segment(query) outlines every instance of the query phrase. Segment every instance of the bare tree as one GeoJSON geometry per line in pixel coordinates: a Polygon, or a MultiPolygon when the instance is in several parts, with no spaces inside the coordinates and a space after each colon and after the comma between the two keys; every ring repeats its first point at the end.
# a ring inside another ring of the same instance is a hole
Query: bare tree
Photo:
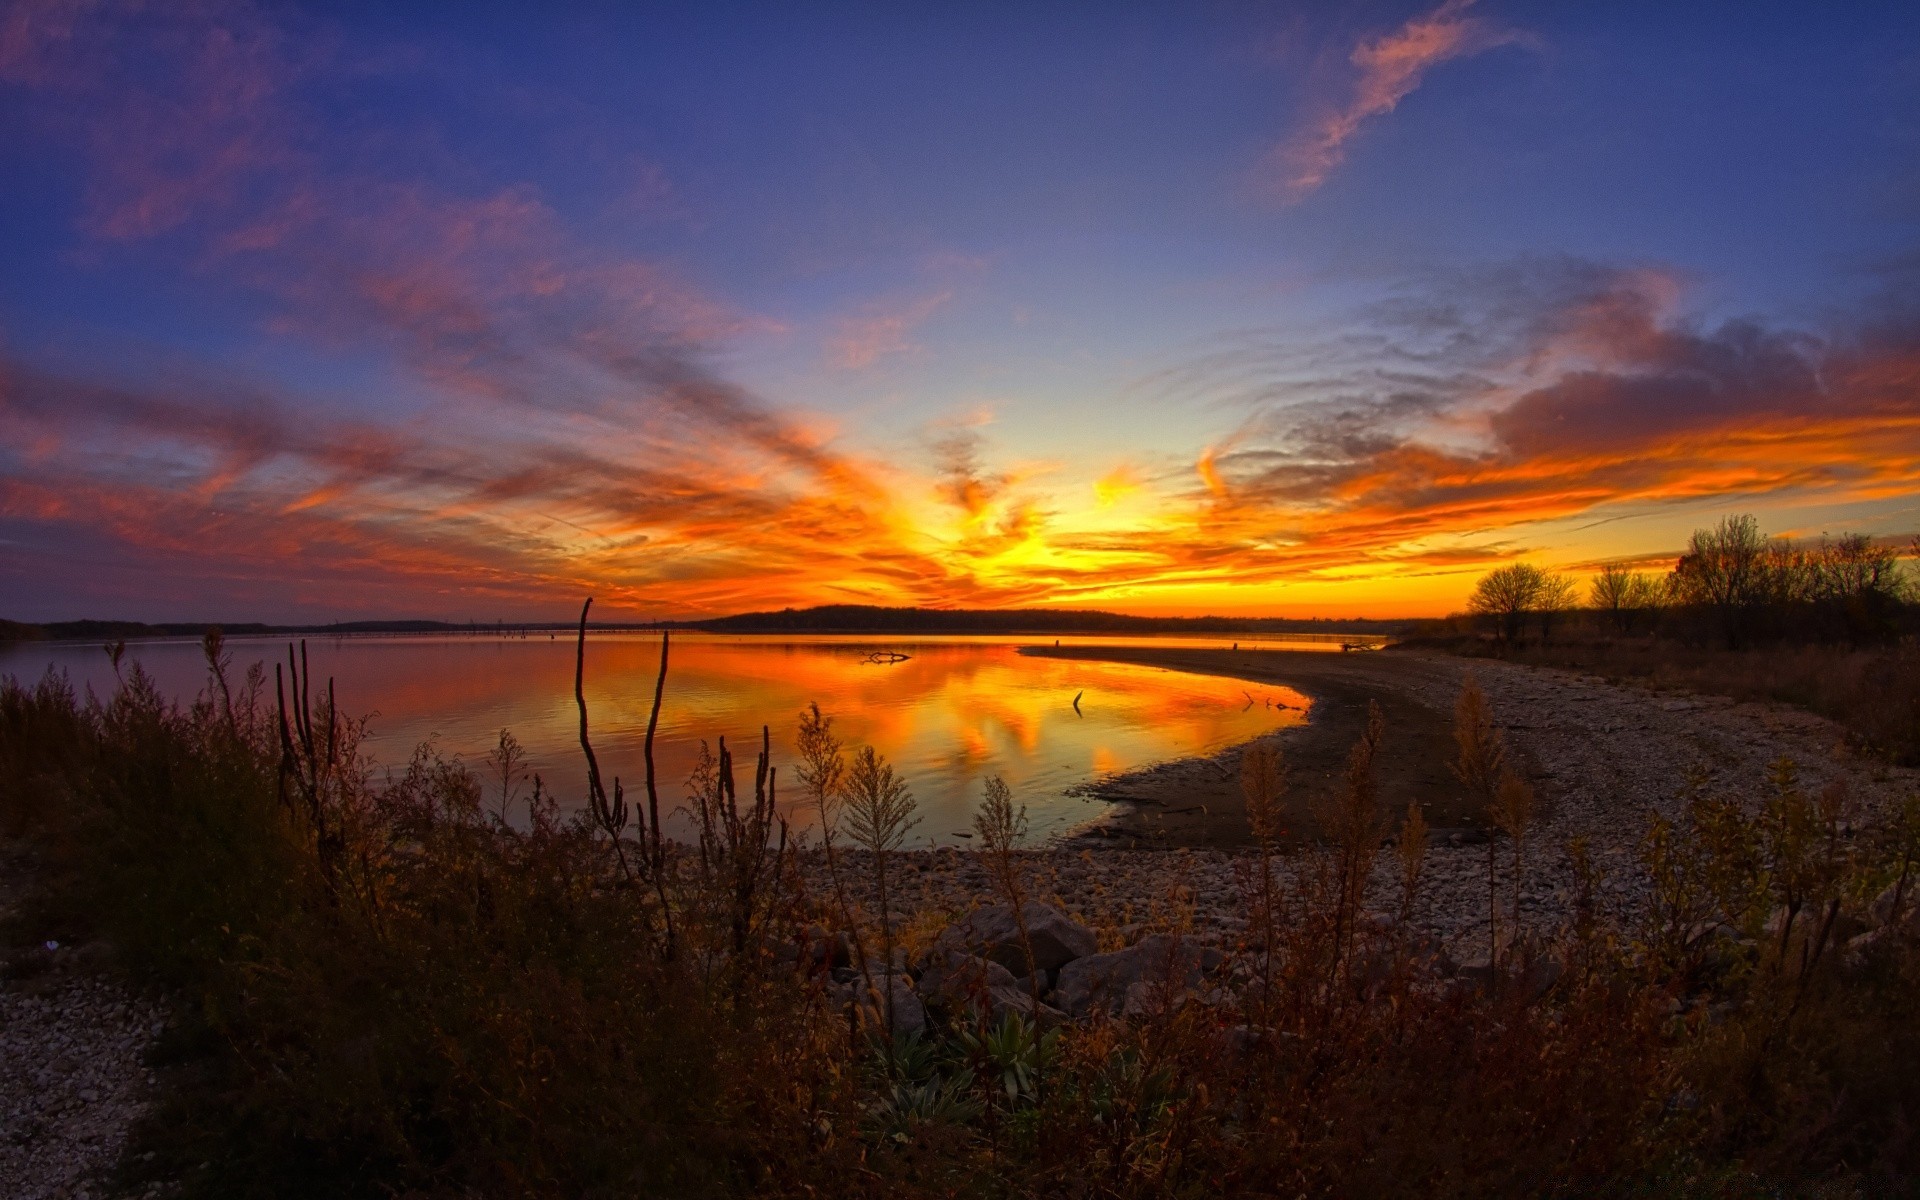
{"type": "Polygon", "coordinates": [[[1590,603],[1593,608],[1604,614],[1617,632],[1623,634],[1631,633],[1637,621],[1645,611],[1657,606],[1659,589],[1653,578],[1645,573],[1631,570],[1625,563],[1605,563],[1593,578],[1590,588],[1590,603]]]}
{"type": "Polygon", "coordinates": [[[1542,641],[1550,640],[1554,624],[1559,615],[1577,607],[1577,590],[1572,580],[1563,574],[1542,572],[1540,591],[1534,606],[1537,615],[1542,641]]]}
{"type": "Polygon", "coordinates": [[[1724,517],[1713,530],[1695,530],[1673,573],[1670,586],[1679,602],[1703,608],[1713,615],[1728,648],[1736,648],[1749,636],[1754,612],[1767,601],[1767,539],[1750,513],[1724,517]]]}
{"type": "Polygon", "coordinates": [[[1490,572],[1478,581],[1468,601],[1469,612],[1493,618],[1498,639],[1504,644],[1518,640],[1526,615],[1538,608],[1546,583],[1546,573],[1528,563],[1514,563],[1490,572]]]}

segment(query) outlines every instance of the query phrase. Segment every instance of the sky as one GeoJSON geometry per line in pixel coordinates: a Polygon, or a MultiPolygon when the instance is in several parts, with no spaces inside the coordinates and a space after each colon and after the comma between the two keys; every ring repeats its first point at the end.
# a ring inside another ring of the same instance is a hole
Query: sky
{"type": "Polygon", "coordinates": [[[683,617],[824,603],[1087,607],[1140,613],[1399,617],[1457,611],[1478,575],[1513,560],[1579,573],[1618,559],[1660,570],[1694,529],[1743,511],[1784,537],[1858,532],[1903,541],[1920,529],[1920,15],[1910,4],[1419,3],[436,5],[0,0],[0,614],[15,620],[561,619],[587,593],[607,618],[683,617]]]}

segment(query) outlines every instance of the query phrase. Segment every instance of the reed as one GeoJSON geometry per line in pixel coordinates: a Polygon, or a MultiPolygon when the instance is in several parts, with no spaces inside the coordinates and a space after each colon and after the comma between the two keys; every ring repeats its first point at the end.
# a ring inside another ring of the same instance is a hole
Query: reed
{"type": "Polygon", "coordinates": [[[866,851],[878,897],[883,969],[886,981],[882,998],[888,1032],[895,1027],[894,980],[900,969],[895,960],[895,926],[889,887],[889,865],[918,819],[914,814],[916,805],[906,784],[871,746],[865,746],[855,756],[846,776],[844,816],[849,837],[866,851]]]}
{"type": "Polygon", "coordinates": [[[973,826],[979,840],[979,852],[987,866],[988,874],[1012,909],[1026,967],[1025,972],[1035,1015],[1041,1011],[1041,983],[1025,911],[1026,897],[1015,855],[1017,847],[1027,838],[1028,826],[1025,805],[1015,808],[1011,790],[1002,777],[995,775],[985,780],[983,800],[973,819],[973,826]]]}
{"type": "MultiPolygon", "coordinates": [[[[860,849],[876,909],[812,891],[781,825],[773,739],[763,730],[750,791],[721,743],[688,788],[686,841],[663,837],[651,803],[620,817],[622,783],[569,818],[536,776],[519,823],[505,820],[516,773],[482,779],[427,748],[392,775],[366,769],[359,733],[291,649],[276,690],[261,669],[235,681],[216,642],[202,699],[171,706],[136,665],[108,698],[80,698],[59,678],[0,682],[0,825],[33,854],[45,886],[14,927],[116,945],[124,971],[173,998],[164,1101],[128,1159],[129,1184],[165,1181],[184,1195],[233,1196],[1462,1196],[1910,1193],[1920,1178],[1920,1149],[1903,1131],[1920,1104],[1920,956],[1910,881],[1920,854],[1920,797],[1890,814],[1858,812],[1844,793],[1809,793],[1786,762],[1764,795],[1724,794],[1703,778],[1684,788],[1680,816],[1651,828],[1640,866],[1655,886],[1646,916],[1612,914],[1585,848],[1575,845],[1574,917],[1538,947],[1567,968],[1554,986],[1473,987],[1435,973],[1409,928],[1426,858],[1419,810],[1401,821],[1392,872],[1373,872],[1382,834],[1370,769],[1390,743],[1376,720],[1356,747],[1326,843],[1274,864],[1269,891],[1247,887],[1248,950],[1144,1013],[1040,1028],[1016,1015],[990,1029],[935,1013],[923,1034],[850,1042],[832,962],[810,953],[813,926],[879,939],[888,974],[896,972],[901,856],[916,813],[902,780],[871,747],[848,759],[817,709],[801,719],[803,799],[860,849]],[[1398,875],[1397,896],[1366,891],[1369,874],[1398,875]],[[1397,931],[1369,905],[1398,905],[1397,931]]],[[[1509,774],[1490,713],[1463,693],[1454,765],[1464,788],[1499,788],[1509,774]]],[[[1022,900],[1019,806],[997,787],[981,804],[982,851],[1003,897],[1022,900]]],[[[1248,754],[1249,815],[1271,832],[1285,784],[1278,759],[1248,754]]],[[[1524,878],[1533,816],[1509,793],[1503,813],[1515,882],[1524,878]]],[[[1516,982],[1533,962],[1493,962],[1516,982]]],[[[1492,917],[1518,925],[1518,907],[1496,903],[1492,917]]]]}

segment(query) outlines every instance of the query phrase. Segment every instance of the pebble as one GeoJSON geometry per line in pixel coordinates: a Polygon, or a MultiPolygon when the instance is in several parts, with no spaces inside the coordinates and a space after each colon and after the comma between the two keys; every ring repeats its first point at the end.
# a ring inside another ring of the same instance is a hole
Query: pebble
{"type": "MultiPolygon", "coordinates": [[[[1585,837],[1591,861],[1605,873],[1599,889],[1603,910],[1627,923],[1644,911],[1649,887],[1638,851],[1653,814],[1679,819],[1689,771],[1707,775],[1712,792],[1736,798],[1756,810],[1768,794],[1770,769],[1782,755],[1796,761],[1800,787],[1811,795],[1840,780],[1865,814],[1884,811],[1920,787],[1920,772],[1850,753],[1843,728],[1818,716],[1782,705],[1660,693],[1643,686],[1526,665],[1421,655],[1418,670],[1381,670],[1381,685],[1397,687],[1430,707],[1449,713],[1468,670],[1477,678],[1511,747],[1539,768],[1537,817],[1527,839],[1521,920],[1533,928],[1550,929],[1570,918],[1574,882],[1565,848],[1571,838],[1585,837]]],[[[1256,856],[1245,850],[1129,850],[1075,846],[1022,851],[1022,869],[1031,898],[1053,901],[1118,944],[1120,926],[1186,927],[1207,940],[1228,944],[1244,933],[1248,906],[1241,892],[1256,856]]],[[[1488,847],[1439,830],[1430,844],[1410,921],[1458,953],[1483,946],[1488,935],[1488,847]]],[[[974,851],[950,847],[902,852],[915,874],[896,904],[925,923],[998,899],[974,851]]],[[[1370,882],[1367,904],[1377,912],[1398,913],[1398,862],[1383,851],[1370,882]]],[[[1511,904],[1510,851],[1504,838],[1494,847],[1503,927],[1511,904]]],[[[862,855],[842,852],[843,875],[866,906],[862,855]]],[[[1298,851],[1276,861],[1283,877],[1300,868],[1298,851]]],[[[824,863],[809,857],[806,868],[825,890],[824,863]]]]}
{"type": "MultiPolygon", "coordinates": [[[[144,1065],[151,1040],[164,1027],[165,1015],[158,1005],[133,994],[92,965],[91,947],[63,946],[51,951],[39,945],[15,953],[0,976],[0,1196],[12,1200],[82,1200],[109,1195],[106,1182],[126,1145],[131,1130],[148,1109],[150,1074],[144,1065]]],[[[20,874],[9,861],[3,876],[18,880],[20,874]]]]}

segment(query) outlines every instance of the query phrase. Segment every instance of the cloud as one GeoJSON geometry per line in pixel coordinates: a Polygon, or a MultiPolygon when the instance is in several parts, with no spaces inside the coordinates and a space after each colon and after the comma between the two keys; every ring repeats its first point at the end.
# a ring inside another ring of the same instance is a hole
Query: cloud
{"type": "MultiPolygon", "coordinates": [[[[106,6],[16,6],[0,20],[0,70],[27,98],[15,107],[77,149],[87,174],[78,222],[95,254],[169,268],[258,313],[273,354],[354,368],[277,377],[136,353],[103,335],[81,362],[16,347],[0,364],[0,574],[10,595],[203,617],[212,596],[232,615],[535,614],[592,589],[610,610],[670,616],[843,600],[920,604],[1133,603],[1210,588],[1273,589],[1300,581],[1457,575],[1524,550],[1529,525],[1641,506],[1808,495],[1845,500],[1912,493],[1920,461],[1920,281],[1895,279],[1859,320],[1816,331],[1747,320],[1704,326],[1684,316],[1685,282],[1661,268],[1542,258],[1420,277],[1316,336],[1258,331],[1231,336],[1136,385],[1133,396],[1205,416],[1192,445],[1144,447],[1094,485],[1055,495],[1042,468],[998,462],[978,425],[945,431],[918,470],[863,455],[718,373],[719,349],[770,324],[715,301],[665,266],[587,244],[548,195],[524,181],[424,177],[403,155],[366,155],[321,136],[305,115],[338,73],[328,37],[278,27],[244,6],[106,6]]],[[[1389,110],[1431,64],[1513,38],[1451,4],[1362,49],[1362,86],[1330,158],[1370,112],[1389,110]]],[[[849,370],[912,350],[911,332],[952,298],[948,289],[849,316],[830,352],[849,370]]]]}
{"type": "Polygon", "coordinates": [[[1898,494],[1920,481],[1920,326],[1903,331],[1868,324],[1819,334],[1743,320],[1703,329],[1671,315],[1674,285],[1663,273],[1564,261],[1526,263],[1481,275],[1431,281],[1431,292],[1375,311],[1377,336],[1351,339],[1367,362],[1307,381],[1293,373],[1297,361],[1336,362],[1339,349],[1281,357],[1274,366],[1306,400],[1276,402],[1252,361],[1230,361],[1216,369],[1257,398],[1238,436],[1203,459],[1203,482],[1187,501],[1205,517],[1182,558],[1210,555],[1221,545],[1263,546],[1242,567],[1319,571],[1342,562],[1391,559],[1403,549],[1445,538],[1490,541],[1517,527],[1622,506],[1816,493],[1848,500],[1898,494]],[[1382,371],[1378,337],[1398,347],[1382,371]]]}
{"type": "MultiPolygon", "coordinates": [[[[385,567],[389,594],[540,593],[595,586],[616,603],[651,611],[701,611],[749,600],[771,574],[808,573],[807,591],[821,595],[819,572],[882,573],[899,589],[945,578],[946,569],[905,547],[882,471],[825,444],[800,417],[778,411],[706,368],[707,348],[764,324],[714,303],[661,267],[582,243],[537,188],[517,181],[453,191],[394,162],[367,159],[302,118],[311,93],[332,83],[321,56],[246,5],[149,6],[17,7],[0,24],[0,72],[26,90],[20,110],[78,147],[87,176],[81,229],[109,256],[130,247],[253,304],[273,337],[385,368],[392,396],[309,395],[277,379],[238,379],[205,365],[147,361],[121,347],[82,366],[19,356],[0,364],[0,426],[12,451],[0,452],[0,521],[53,557],[79,531],[107,557],[155,574],[285,583],[290,600],[385,567]]],[[[49,569],[36,593],[60,586],[49,569]]]]}
{"type": "Polygon", "coordinates": [[[1111,508],[1140,490],[1142,482],[1136,469],[1129,463],[1119,463],[1094,483],[1094,491],[1097,504],[1102,508],[1111,508]]]}
{"type": "Polygon", "coordinates": [[[945,290],[886,306],[871,306],[859,315],[840,319],[835,335],[827,343],[827,358],[835,366],[844,370],[858,370],[870,367],[881,358],[914,353],[919,347],[908,338],[910,334],[953,298],[952,289],[945,290]]]}
{"type": "Polygon", "coordinates": [[[1349,58],[1357,73],[1348,99],[1319,118],[1313,126],[1275,149],[1267,164],[1281,194],[1294,201],[1317,189],[1345,159],[1348,144],[1368,121],[1392,112],[1403,99],[1419,87],[1430,68],[1453,59],[1473,56],[1503,45],[1532,43],[1532,36],[1468,13],[1475,0],[1446,0],[1437,9],[1409,20],[1395,32],[1357,43],[1349,58]]]}
{"type": "Polygon", "coordinates": [[[1239,426],[1181,466],[1117,468],[1101,482],[1146,492],[1129,505],[1062,504],[1031,470],[996,465],[979,427],[952,428],[934,442],[931,470],[920,479],[821,442],[665,344],[636,347],[628,402],[554,412],[527,406],[513,422],[351,420],[275,385],[128,365],[131,384],[14,360],[0,366],[0,531],[37,589],[84,597],[120,579],[121,595],[227,596],[311,607],[347,595],[361,608],[463,615],[471,605],[537,612],[587,588],[628,612],[686,614],[843,600],[944,605],[1144,602],[1197,589],[1268,589],[1316,581],[1455,577],[1526,551],[1530,526],[1675,504],[1816,496],[1832,502],[1909,494],[1920,479],[1920,325],[1886,315],[1819,333],[1738,320],[1704,328],[1677,314],[1673,280],[1662,272],[1551,259],[1421,279],[1319,345],[1253,341],[1162,376],[1153,384],[1240,410],[1239,426]]]}

